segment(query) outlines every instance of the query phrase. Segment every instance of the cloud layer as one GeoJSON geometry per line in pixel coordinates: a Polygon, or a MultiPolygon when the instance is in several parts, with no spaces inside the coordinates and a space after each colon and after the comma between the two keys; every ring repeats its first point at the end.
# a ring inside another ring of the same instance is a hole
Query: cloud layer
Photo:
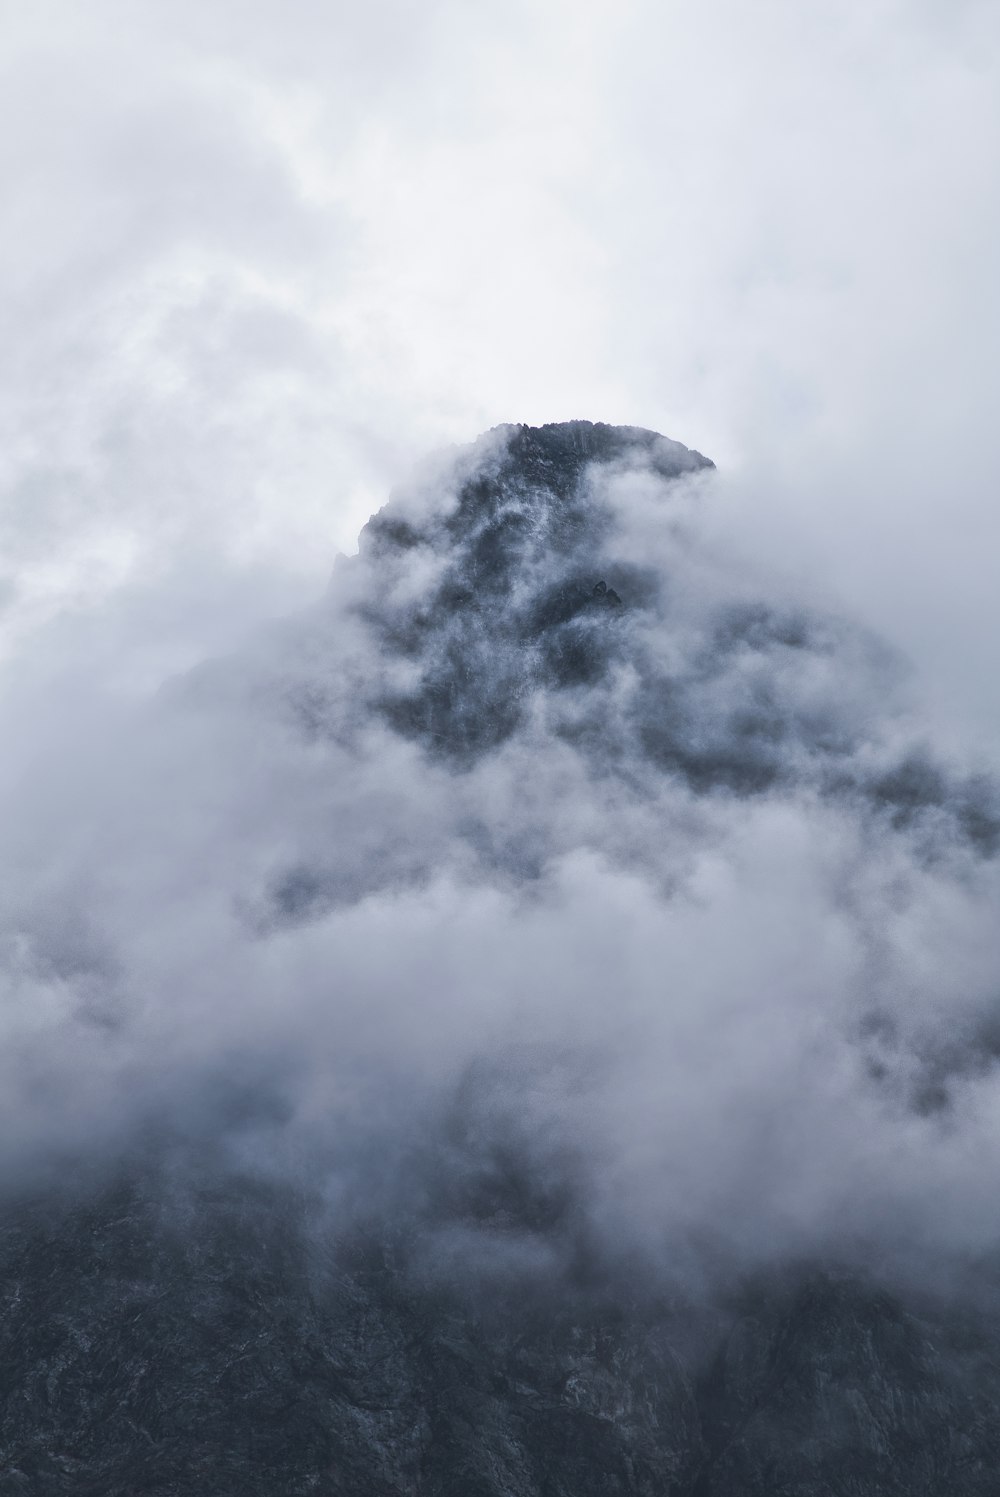
{"type": "Polygon", "coordinates": [[[985,1252],[999,1227],[988,1175],[997,1142],[997,797],[994,782],[948,762],[900,689],[894,657],[867,633],[815,608],[717,538],[718,479],[703,458],[647,432],[582,425],[501,429],[432,465],[367,526],[358,556],[339,561],[327,594],[224,658],[198,666],[143,703],[71,674],[21,694],[22,717],[3,794],[3,1174],[7,1184],[124,1154],[157,1135],[320,1190],[340,1221],[385,1211],[423,1223],[440,1263],[538,1267],[591,1251],[695,1273],[816,1253],[880,1258],[985,1252]]]}

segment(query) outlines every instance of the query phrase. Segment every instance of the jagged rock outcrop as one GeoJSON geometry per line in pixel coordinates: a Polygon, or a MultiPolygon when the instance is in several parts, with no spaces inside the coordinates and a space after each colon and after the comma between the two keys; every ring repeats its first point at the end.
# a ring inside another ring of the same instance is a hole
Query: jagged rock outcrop
{"type": "MultiPolygon", "coordinates": [[[[647,475],[666,484],[705,473],[714,466],[700,454],[643,429],[574,422],[551,426],[499,428],[470,450],[451,488],[415,516],[403,501],[391,502],[364,527],[354,580],[340,573],[345,595],[356,587],[356,609],[382,657],[406,668],[373,681],[360,671],[351,688],[397,730],[453,764],[466,765],[510,740],[541,706],[548,730],[569,740],[601,772],[644,764],[650,773],[680,778],[696,792],[752,795],[795,784],[814,786],[824,796],[850,798],[899,827],[922,822],[949,837],[960,837],[991,857],[1000,847],[1000,804],[992,787],[975,778],[957,781],[918,744],[890,760],[868,761],[871,702],[850,700],[848,676],[877,677],[879,645],[842,621],[748,592],[696,602],[656,565],[641,558],[641,545],[621,546],[621,497],[608,493],[616,474],[647,475]]],[[[332,709],[311,685],[301,704],[305,720],[330,733],[343,733],[347,716],[338,697],[332,709]]]]}

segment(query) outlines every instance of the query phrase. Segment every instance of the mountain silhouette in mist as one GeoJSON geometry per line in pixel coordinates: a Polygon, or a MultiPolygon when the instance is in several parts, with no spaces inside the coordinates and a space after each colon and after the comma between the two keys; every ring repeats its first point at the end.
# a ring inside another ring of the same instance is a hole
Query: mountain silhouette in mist
{"type": "MultiPolygon", "coordinates": [[[[307,1497],[994,1497],[1000,1470],[1000,1302],[996,1272],[978,1265],[973,1285],[886,1274],[884,1264],[794,1248],[730,1267],[701,1222],[693,1252],[706,1260],[701,1280],[630,1241],[626,1224],[597,1224],[586,1149],[572,1125],[543,1131],[526,1099],[578,1095],[609,1061],[526,1038],[479,1054],[423,1110],[388,1124],[394,1143],[358,1147],[349,1186],[329,1188],[330,1160],[265,1169],[226,1142],[282,1130],[292,1113],[278,1065],[227,1076],[225,1053],[169,1114],[147,1119],[118,1150],[9,1189],[0,1239],[0,1497],[307,1497]]],[[[853,819],[921,868],[990,863],[1000,848],[994,785],[941,763],[927,747],[879,741],[871,722],[884,657],[863,631],[795,603],[688,581],[685,518],[678,510],[675,571],[642,538],[643,507],[697,492],[713,470],[707,458],[648,430],[580,422],[498,428],[390,501],[364,528],[358,555],[337,564],[330,614],[310,614],[294,667],[269,666],[278,688],[262,697],[298,739],[369,764],[375,752],[425,766],[459,806],[446,830],[407,830],[395,805],[364,801],[340,843],[281,853],[245,923],[255,951],[387,890],[422,888],[446,855],[473,889],[494,885],[528,900],[564,848],[605,836],[612,862],[654,868],[664,787],[695,817],[781,797],[853,819]],[[517,749],[526,799],[545,746],[547,801],[565,784],[566,804],[544,822],[491,811],[475,777],[517,749]],[[611,832],[593,831],[577,786],[600,796],[611,832]],[[652,825],[648,849],[633,846],[633,826],[652,825]],[[625,544],[621,514],[640,527],[625,544]]],[[[948,1117],[955,1087],[993,1067],[1000,1047],[979,1017],[893,1062],[904,1041],[874,1004],[853,1036],[874,1093],[910,1118],[948,1117]]],[[[190,690],[209,695],[217,678],[208,672],[190,690]]]]}

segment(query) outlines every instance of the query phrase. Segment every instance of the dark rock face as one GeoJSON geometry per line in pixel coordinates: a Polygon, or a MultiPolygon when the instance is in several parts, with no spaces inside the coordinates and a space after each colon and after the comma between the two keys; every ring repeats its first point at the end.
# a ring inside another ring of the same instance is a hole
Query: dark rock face
{"type": "Polygon", "coordinates": [[[488,1291],[441,1288],[414,1269],[409,1222],[339,1243],[307,1218],[293,1194],[246,1179],[220,1179],[168,1200],[148,1177],[101,1191],[75,1208],[25,1207],[3,1235],[2,1492],[40,1494],[178,1494],[419,1494],[423,1497],[729,1497],[993,1494],[1000,1457],[998,1319],[913,1307],[871,1285],[816,1270],[744,1291],[741,1302],[704,1313],[693,1339],[690,1314],[624,1284],[493,1284],[488,1291]]]}
{"type": "Polygon", "coordinates": [[[585,482],[589,469],[639,463],[665,480],[712,467],[704,457],[647,431],[577,422],[539,428],[511,428],[501,459],[477,470],[460,486],[454,510],[419,529],[394,517],[391,506],[372,520],[362,534],[362,552],[391,567],[392,553],[424,546],[448,559],[436,587],[399,610],[368,604],[366,617],[384,649],[407,655],[422,667],[419,689],[381,702],[386,717],[399,732],[425,740],[432,750],[461,762],[499,746],[521,725],[532,692],[599,685],[628,647],[603,626],[610,611],[622,607],[622,595],[642,604],[656,588],[656,577],[626,563],[608,569],[613,586],[599,572],[611,523],[611,514],[585,482]]]}
{"type": "MultiPolygon", "coordinates": [[[[274,1171],[234,1167],[217,1137],[250,1115],[283,1106],[253,1080],[228,1101],[219,1082],[202,1126],[170,1133],[70,1189],[9,1196],[0,1230],[0,1497],[306,1497],[993,1497],[1000,1489],[1000,1300],[985,1270],[965,1296],[942,1299],[828,1262],[782,1263],[696,1287],[599,1243],[586,1215],[573,1147],[545,1149],[488,1102],[499,1064],[465,1077],[429,1134],[401,1146],[390,1191],[373,1192],[364,1212],[329,1202],[319,1168],[276,1184],[274,1171]]],[[[344,574],[342,610],[366,645],[341,681],[288,687],[298,732],[348,742],[362,717],[456,785],[519,738],[544,730],[598,778],[639,799],[665,778],[691,797],[744,802],[782,787],[850,807],[892,837],[922,837],[929,858],[956,846],[971,864],[997,855],[1000,827],[994,787],[955,775],[919,747],[877,759],[865,715],[840,700],[840,676],[817,688],[830,657],[868,646],[841,623],[763,598],[711,598],[692,611],[670,576],[619,542],[610,485],[623,472],[657,485],[695,479],[713,466],[702,456],[643,429],[575,423],[502,429],[474,452],[438,504],[392,503],[371,520],[344,574]]],[[[421,874],[435,848],[387,849],[375,838],[363,867],[291,865],[270,889],[271,920],[288,926],[421,874]]],[[[914,1110],[947,1112],[952,1080],[995,1065],[1000,1043],[988,1024],[934,1048],[913,1070],[914,1110]]],[[[485,844],[480,868],[515,860],[485,844]]],[[[888,1024],[872,1040],[891,1049],[888,1024]]]]}
{"type": "Polygon", "coordinates": [[[387,579],[420,553],[440,562],[432,580],[398,602],[389,590],[366,586],[358,609],[382,652],[410,664],[412,685],[370,694],[371,703],[395,730],[460,768],[495,750],[521,729],[542,696],[548,704],[552,731],[563,734],[603,772],[625,761],[683,780],[698,794],[756,795],[780,785],[807,784],[826,796],[850,798],[898,827],[935,823],[936,833],[967,841],[988,857],[1000,850],[1000,811],[994,789],[974,780],[957,781],[915,749],[902,759],[874,768],[863,760],[870,724],[842,698],[842,676],[827,696],[809,684],[825,663],[855,650],[860,673],[877,673],[872,644],[837,620],[758,598],[724,599],[686,618],[668,576],[617,547],[617,517],[600,481],[626,468],[670,483],[713,468],[701,454],[642,429],[575,422],[552,426],[503,428],[458,487],[454,504],[413,521],[390,502],[361,533],[361,563],[387,579]],[[683,632],[684,646],[666,667],[660,641],[683,632]]]}

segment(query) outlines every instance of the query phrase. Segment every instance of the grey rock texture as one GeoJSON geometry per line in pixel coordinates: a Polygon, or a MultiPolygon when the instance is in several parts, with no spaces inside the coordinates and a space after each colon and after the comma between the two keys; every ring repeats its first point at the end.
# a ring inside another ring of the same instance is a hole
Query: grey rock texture
{"type": "Polygon", "coordinates": [[[453,506],[412,519],[390,502],[362,532],[360,565],[388,579],[417,551],[441,562],[431,582],[398,602],[387,588],[367,584],[357,606],[383,653],[408,661],[415,681],[406,691],[373,692],[370,700],[398,732],[424,742],[429,751],[461,765],[492,751],[518,731],[541,694],[549,701],[552,726],[603,771],[644,761],[651,771],[682,779],[697,793],[761,794],[783,784],[814,784],[823,795],[850,799],[900,829],[923,821],[935,836],[965,840],[990,857],[1000,848],[1000,808],[993,787],[977,779],[957,780],[917,744],[889,762],[865,763],[870,707],[844,700],[842,677],[824,694],[806,686],[823,662],[855,651],[860,674],[878,678],[878,645],[837,619],[761,596],[722,597],[694,611],[669,576],[616,546],[616,516],[600,480],[625,468],[671,482],[713,468],[704,456],[643,429],[573,422],[550,426],[501,428],[458,488],[453,506]],[[677,644],[667,665],[660,630],[677,644]]]}
{"type": "Polygon", "coordinates": [[[308,1218],[300,1199],[248,1179],[216,1179],[177,1197],[147,1174],[66,1207],[28,1203],[4,1232],[0,1492],[48,1494],[364,1494],[434,1497],[731,1497],[989,1494],[997,1492],[1000,1328],[995,1315],[911,1304],[875,1285],[814,1268],[743,1289],[739,1300],[697,1312],[612,1280],[456,1288],[429,1283],[412,1265],[412,1222],[337,1241],[308,1218]]]}

